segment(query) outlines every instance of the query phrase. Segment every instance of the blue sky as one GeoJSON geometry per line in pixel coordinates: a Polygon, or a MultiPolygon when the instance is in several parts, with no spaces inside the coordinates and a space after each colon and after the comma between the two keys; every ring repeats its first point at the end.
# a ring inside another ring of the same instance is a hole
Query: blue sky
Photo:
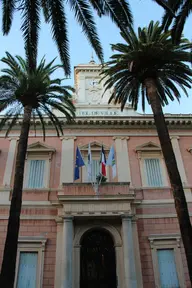
{"type": "MultiPolygon", "coordinates": [[[[68,21],[70,45],[71,65],[72,69],[71,80],[69,80],[69,84],[73,84],[73,67],[81,63],[88,63],[91,57],[92,49],[88,43],[80,28],[77,24],[71,11],[68,11],[68,21]]],[[[164,10],[151,0],[129,0],[134,17],[134,27],[145,26],[152,20],[156,21],[161,19],[164,10]]],[[[23,40],[19,29],[20,25],[20,16],[18,13],[15,17],[13,25],[9,36],[4,36],[0,35],[0,57],[5,56],[5,51],[9,51],[11,54],[24,56],[23,40]]],[[[108,60],[112,52],[111,53],[110,43],[114,43],[121,42],[121,38],[118,30],[115,25],[111,23],[111,21],[106,17],[102,19],[96,18],[99,36],[103,47],[105,60],[106,61],[108,60]]],[[[50,27],[42,22],[39,46],[39,58],[45,55],[47,60],[51,60],[58,55],[56,47],[51,37],[50,27]]],[[[165,113],[192,113],[192,94],[190,91],[188,99],[184,94],[180,104],[175,101],[170,103],[170,105],[163,109],[165,113]]],[[[187,38],[192,39],[192,33],[191,29],[192,19],[190,18],[186,24],[184,33],[187,38]]],[[[63,73],[61,70],[58,74],[59,77],[63,77],[63,73]]],[[[148,107],[145,112],[150,114],[150,108],[148,107]]]]}

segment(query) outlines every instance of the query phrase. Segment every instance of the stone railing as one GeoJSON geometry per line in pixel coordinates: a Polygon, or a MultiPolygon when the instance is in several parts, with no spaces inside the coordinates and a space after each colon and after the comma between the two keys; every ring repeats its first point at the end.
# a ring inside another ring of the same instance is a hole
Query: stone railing
{"type": "MultiPolygon", "coordinates": [[[[59,191],[59,194],[75,196],[88,196],[95,195],[96,193],[95,189],[91,183],[63,183],[63,189],[59,191]]],[[[135,193],[132,191],[130,191],[129,186],[130,182],[106,182],[108,183],[103,183],[99,185],[98,191],[99,195],[108,195],[112,195],[116,196],[121,195],[132,195],[135,193]]]]}

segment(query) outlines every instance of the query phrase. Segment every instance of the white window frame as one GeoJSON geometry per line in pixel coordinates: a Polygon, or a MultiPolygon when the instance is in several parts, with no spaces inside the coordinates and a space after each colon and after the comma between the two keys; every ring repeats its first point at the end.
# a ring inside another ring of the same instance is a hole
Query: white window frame
{"type": "Polygon", "coordinates": [[[168,182],[167,171],[165,164],[165,163],[161,149],[158,145],[153,143],[154,142],[149,142],[147,143],[142,145],[136,148],[136,153],[137,151],[139,161],[140,169],[142,184],[143,187],[146,188],[152,189],[157,188],[164,188],[169,186],[168,182]],[[145,159],[159,159],[160,168],[162,179],[162,186],[148,186],[147,174],[146,172],[145,159]]]}
{"type": "Polygon", "coordinates": [[[24,184],[24,188],[27,189],[31,190],[38,189],[45,189],[49,187],[50,171],[50,164],[51,164],[49,160],[45,154],[45,156],[41,155],[37,156],[38,155],[29,155],[26,161],[25,166],[24,184]],[[41,188],[29,188],[28,185],[29,178],[30,164],[30,160],[44,160],[45,162],[44,172],[43,179],[43,187],[41,188]]]}
{"type": "Polygon", "coordinates": [[[44,144],[44,143],[37,142],[28,146],[26,157],[25,165],[24,180],[24,189],[27,190],[39,190],[46,189],[50,187],[50,173],[52,156],[55,151],[55,149],[44,144]],[[44,175],[43,184],[44,182],[44,184],[42,188],[28,188],[28,181],[29,173],[30,165],[29,167],[30,160],[45,160],[44,175]]]}
{"type": "Polygon", "coordinates": [[[180,246],[181,238],[179,234],[164,234],[160,235],[156,234],[157,235],[150,235],[148,238],[150,242],[150,244],[152,255],[153,268],[154,272],[155,283],[155,287],[160,288],[161,288],[160,283],[160,278],[158,262],[158,258],[157,251],[160,250],[172,249],[174,253],[175,263],[178,278],[179,284],[180,287],[184,288],[185,286],[184,274],[183,267],[183,263],[182,259],[180,246]]]}
{"type": "Polygon", "coordinates": [[[161,153],[155,152],[157,153],[150,152],[152,153],[142,153],[142,158],[140,160],[141,175],[142,179],[142,186],[146,187],[155,188],[163,187],[168,186],[168,183],[166,175],[166,167],[164,161],[164,160],[161,153]],[[145,163],[145,159],[158,159],[159,161],[160,168],[162,180],[162,185],[160,186],[149,186],[148,183],[146,167],[145,163]]]}
{"type": "Polygon", "coordinates": [[[23,236],[18,239],[18,248],[17,252],[16,269],[15,277],[14,288],[18,287],[17,286],[18,275],[19,269],[20,253],[22,252],[31,253],[29,252],[34,252],[38,253],[37,270],[36,284],[36,288],[42,288],[43,282],[44,261],[45,246],[47,239],[43,237],[33,237],[23,236]]]}

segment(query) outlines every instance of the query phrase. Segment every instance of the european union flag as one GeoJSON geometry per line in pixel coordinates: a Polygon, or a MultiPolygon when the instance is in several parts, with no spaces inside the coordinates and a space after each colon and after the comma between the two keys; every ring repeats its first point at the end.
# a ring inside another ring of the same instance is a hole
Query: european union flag
{"type": "Polygon", "coordinates": [[[79,173],[80,175],[79,169],[80,167],[85,166],[85,164],[80,151],[78,147],[77,146],[76,153],[76,159],[75,163],[74,176],[74,180],[76,180],[80,178],[80,177],[79,173]]]}

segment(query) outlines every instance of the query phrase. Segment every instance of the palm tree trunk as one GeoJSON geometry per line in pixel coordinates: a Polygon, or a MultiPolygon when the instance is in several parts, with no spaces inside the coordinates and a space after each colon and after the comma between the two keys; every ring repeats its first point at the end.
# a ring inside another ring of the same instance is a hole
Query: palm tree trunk
{"type": "Polygon", "coordinates": [[[156,85],[154,80],[150,78],[151,79],[146,79],[145,84],[147,93],[154,116],[155,123],[157,130],[158,135],[160,142],[162,151],[169,176],[170,181],[173,193],[176,211],[179,223],[182,239],[184,246],[188,267],[191,283],[192,285],[192,228],[189,215],[187,204],[183,187],[176,160],[169,134],[162,108],[157,92],[156,85]]]}
{"type": "Polygon", "coordinates": [[[22,197],[23,181],[25,160],[27,148],[29,130],[30,128],[30,123],[32,108],[31,106],[24,106],[24,113],[21,130],[16,160],[16,166],[15,173],[13,190],[8,223],[8,227],[5,245],[2,265],[0,279],[0,287],[13,288],[14,284],[15,276],[15,271],[17,251],[17,247],[19,231],[20,223],[20,217],[22,202],[22,197]]]}

